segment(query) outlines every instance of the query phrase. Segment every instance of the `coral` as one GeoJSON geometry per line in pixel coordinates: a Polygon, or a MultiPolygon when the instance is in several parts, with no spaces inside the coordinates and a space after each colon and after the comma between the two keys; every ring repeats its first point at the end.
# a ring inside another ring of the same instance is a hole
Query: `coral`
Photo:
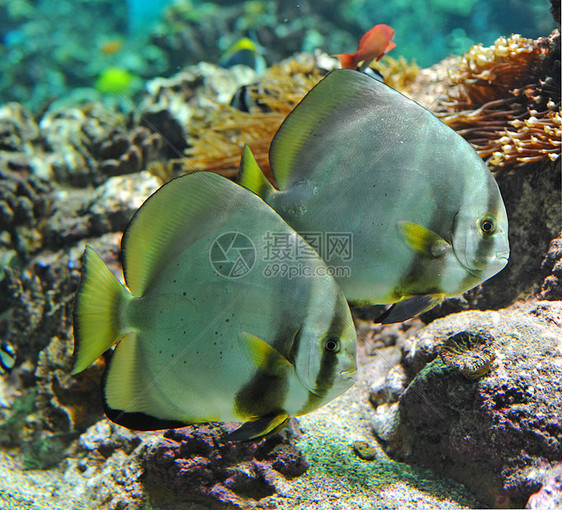
{"type": "Polygon", "coordinates": [[[84,187],[94,182],[103,180],[103,177],[97,175],[98,165],[97,154],[102,144],[108,144],[112,137],[125,129],[125,121],[124,116],[116,112],[105,108],[98,104],[93,104],[78,108],[69,108],[62,110],[55,109],[47,111],[39,123],[45,146],[45,150],[41,156],[43,160],[41,166],[35,170],[46,177],[53,178],[58,182],[80,187],[84,187]]]}
{"type": "Polygon", "coordinates": [[[514,35],[497,39],[492,47],[484,47],[480,44],[474,46],[462,56],[457,66],[450,71],[450,79],[453,86],[447,97],[442,101],[436,115],[467,139],[494,170],[521,166],[546,159],[555,160],[560,154],[561,141],[560,90],[560,34],[556,29],[550,37],[533,40],[514,35]]]}
{"type": "Polygon", "coordinates": [[[532,495],[529,499],[525,508],[530,509],[534,509],[541,510],[550,509],[554,510],[562,507],[562,463],[560,462],[552,466],[543,463],[538,469],[541,480],[541,486],[540,490],[532,495]]]}
{"type": "Polygon", "coordinates": [[[382,60],[374,65],[373,66],[381,72],[384,77],[384,82],[393,88],[403,93],[407,93],[409,92],[414,81],[420,73],[420,69],[415,60],[407,61],[404,57],[392,58],[394,57],[385,56],[382,60]]]}
{"type": "Polygon", "coordinates": [[[232,176],[236,174],[239,165],[241,150],[246,143],[250,146],[258,162],[268,177],[272,178],[269,166],[268,154],[271,141],[275,133],[284,119],[304,96],[321,78],[326,73],[318,68],[314,55],[302,54],[270,67],[258,84],[247,87],[246,93],[253,99],[255,106],[251,107],[249,112],[242,111],[230,105],[216,103],[213,108],[196,112],[190,126],[189,146],[186,151],[187,159],[186,164],[193,170],[209,170],[232,176]]]}
{"type": "Polygon", "coordinates": [[[464,331],[447,338],[440,349],[440,357],[445,364],[457,370],[462,374],[469,379],[478,379],[488,372],[495,357],[492,347],[494,339],[490,334],[484,331],[478,332],[464,331]]]}
{"type": "MultiPolygon", "coordinates": [[[[41,246],[41,232],[52,209],[49,194],[52,188],[48,182],[33,175],[27,168],[17,171],[0,168],[0,253],[11,250],[19,255],[19,262],[23,262],[32,254],[38,251],[41,246]]],[[[2,268],[15,264],[6,259],[2,268]]],[[[0,274],[0,281],[4,275],[0,274]]]]}
{"type": "Polygon", "coordinates": [[[142,170],[147,168],[152,160],[158,157],[162,149],[163,141],[161,137],[156,133],[152,133],[145,127],[139,126],[126,133],[116,132],[108,134],[107,139],[100,144],[98,158],[101,160],[98,168],[101,173],[110,176],[121,175],[140,172],[142,170]]]}
{"type": "Polygon", "coordinates": [[[145,478],[154,502],[162,505],[166,493],[170,490],[177,494],[182,494],[186,501],[204,503],[219,502],[232,508],[246,507],[249,500],[259,500],[276,492],[275,482],[281,475],[290,479],[305,472],[308,465],[303,455],[291,442],[286,432],[269,437],[258,442],[233,442],[222,439],[226,433],[235,429],[227,425],[200,424],[180,429],[167,431],[164,435],[164,439],[148,447],[144,455],[145,478]]]}

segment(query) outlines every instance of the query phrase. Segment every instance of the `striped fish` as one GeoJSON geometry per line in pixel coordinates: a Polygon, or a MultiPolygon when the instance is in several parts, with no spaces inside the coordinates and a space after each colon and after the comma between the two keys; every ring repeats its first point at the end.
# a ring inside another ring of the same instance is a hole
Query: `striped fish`
{"type": "Polygon", "coordinates": [[[299,262],[310,277],[268,277],[264,237],[273,233],[295,243],[307,244],[269,207],[254,194],[228,180],[212,173],[198,173],[178,178],[163,186],[140,207],[125,232],[121,243],[126,289],[89,246],[85,249],[81,282],[77,294],[74,315],[75,359],[73,371],[76,375],[117,342],[103,377],[103,399],[107,418],[130,429],[145,430],[179,427],[198,422],[221,421],[245,422],[230,439],[253,439],[282,429],[290,417],[308,413],[346,391],[356,379],[356,336],[346,299],[320,257],[309,249],[308,258],[299,262]]]}
{"type": "Polygon", "coordinates": [[[0,345],[0,375],[3,375],[11,371],[15,365],[16,359],[16,353],[12,345],[6,341],[3,341],[0,345]]]}
{"type": "Polygon", "coordinates": [[[343,257],[328,245],[320,254],[335,268],[347,266],[348,270],[338,280],[349,302],[357,306],[395,303],[381,322],[400,322],[435,306],[443,297],[457,295],[479,284],[497,273],[506,265],[509,255],[507,214],[497,185],[483,161],[465,140],[424,108],[386,85],[364,74],[351,70],[335,70],[314,87],[287,118],[274,137],[270,150],[270,164],[279,189],[275,190],[264,177],[248,149],[244,151],[239,182],[261,196],[299,233],[347,234],[352,240],[352,256],[343,257]]]}

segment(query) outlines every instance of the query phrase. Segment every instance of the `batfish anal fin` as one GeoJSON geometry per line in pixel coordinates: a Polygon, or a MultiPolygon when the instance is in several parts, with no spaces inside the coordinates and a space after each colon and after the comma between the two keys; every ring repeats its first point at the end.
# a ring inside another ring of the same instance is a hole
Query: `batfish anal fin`
{"type": "Polygon", "coordinates": [[[248,145],[245,145],[242,152],[239,174],[238,175],[238,183],[262,198],[265,199],[276,190],[267,179],[260,168],[251,150],[248,145]]]}
{"type": "Polygon", "coordinates": [[[398,227],[404,239],[410,248],[417,253],[429,258],[436,258],[443,254],[450,245],[446,240],[434,232],[416,223],[405,221],[398,221],[398,227]]]}
{"type": "Polygon", "coordinates": [[[403,322],[431,309],[435,306],[443,299],[444,295],[442,294],[428,294],[401,298],[401,300],[395,303],[375,320],[376,323],[386,324],[403,322]]]}
{"type": "Polygon", "coordinates": [[[247,441],[259,439],[279,432],[286,426],[290,418],[288,414],[284,412],[282,412],[275,414],[271,414],[246,422],[236,430],[226,436],[225,440],[234,441],[247,441]]]}
{"type": "Polygon", "coordinates": [[[294,368],[292,363],[276,349],[260,338],[248,332],[242,332],[240,335],[240,341],[247,353],[249,358],[256,367],[266,373],[276,376],[283,376],[290,370],[294,368]]]}

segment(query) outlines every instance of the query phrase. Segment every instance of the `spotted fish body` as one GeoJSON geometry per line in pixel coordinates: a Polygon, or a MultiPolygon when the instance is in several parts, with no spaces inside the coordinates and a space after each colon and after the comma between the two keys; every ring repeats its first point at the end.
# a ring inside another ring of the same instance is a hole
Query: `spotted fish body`
{"type": "MultiPolygon", "coordinates": [[[[111,420],[126,427],[143,430],[182,426],[196,422],[225,421],[247,422],[233,438],[250,439],[282,428],[289,417],[308,413],[350,388],[355,379],[355,332],[346,300],[334,279],[328,276],[297,278],[265,277],[264,238],[269,231],[304,244],[303,240],[277,214],[253,194],[216,174],[198,173],[173,180],[150,197],[134,216],[122,240],[124,274],[128,290],[121,286],[94,251],[86,247],[83,274],[75,308],[75,373],[80,372],[118,340],[103,378],[103,394],[106,413],[111,420]],[[234,259],[253,252],[242,272],[232,272],[234,259]]],[[[324,262],[317,256],[301,261],[314,274],[327,274],[324,262]]]]}
{"type": "Polygon", "coordinates": [[[362,73],[350,70],[335,70],[311,90],[280,127],[270,148],[270,164],[280,190],[275,189],[257,174],[257,166],[249,154],[243,161],[240,182],[260,195],[299,233],[346,233],[352,237],[352,256],[344,260],[336,253],[321,253],[332,267],[348,266],[347,276],[338,280],[348,301],[357,305],[398,303],[388,322],[401,321],[435,305],[442,297],[460,294],[494,275],[505,266],[509,253],[506,211],[497,185],[485,164],[468,143],[424,108],[391,88],[362,73]]]}

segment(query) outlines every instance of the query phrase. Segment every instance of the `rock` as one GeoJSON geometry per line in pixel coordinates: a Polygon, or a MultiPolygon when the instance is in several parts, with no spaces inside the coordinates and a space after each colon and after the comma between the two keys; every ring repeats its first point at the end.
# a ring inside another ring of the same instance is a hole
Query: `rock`
{"type": "Polygon", "coordinates": [[[234,508],[246,508],[254,502],[276,493],[277,479],[284,478],[290,479],[302,474],[309,468],[303,454],[291,441],[292,433],[287,431],[256,442],[234,442],[223,439],[225,435],[236,427],[225,425],[199,424],[166,432],[162,440],[155,442],[146,449],[143,459],[147,489],[154,504],[158,506],[180,501],[211,505],[219,503],[234,508]],[[164,489],[172,490],[176,495],[170,500],[164,489]]]}
{"type": "Polygon", "coordinates": [[[399,407],[397,402],[390,404],[381,404],[376,409],[375,415],[371,421],[371,426],[376,437],[385,443],[395,440],[397,433],[397,429],[399,422],[399,407]]]}
{"type": "Polygon", "coordinates": [[[547,275],[544,279],[538,294],[539,299],[554,300],[562,300],[562,232],[560,232],[557,237],[552,240],[550,244],[547,252],[543,260],[541,267],[543,274],[547,275]]]}
{"type": "Polygon", "coordinates": [[[527,302],[499,312],[464,312],[434,321],[412,338],[412,346],[405,359],[406,372],[413,379],[399,400],[400,422],[391,450],[398,458],[423,465],[463,483],[486,505],[523,506],[536,487],[529,483],[520,466],[531,466],[560,459],[562,452],[562,336],[561,322],[562,302],[527,302]],[[437,357],[440,346],[451,334],[471,330],[486,331],[493,334],[496,357],[488,374],[475,381],[468,380],[437,357]]]}
{"type": "Polygon", "coordinates": [[[543,465],[537,474],[541,481],[541,486],[540,490],[532,495],[529,499],[525,508],[529,509],[546,510],[553,510],[562,508],[562,463],[560,462],[553,466],[543,465]]]}
{"type": "Polygon", "coordinates": [[[386,377],[381,376],[371,385],[370,392],[370,401],[376,406],[380,404],[397,402],[399,397],[403,392],[406,386],[406,377],[403,366],[400,363],[391,368],[386,377]]]}

